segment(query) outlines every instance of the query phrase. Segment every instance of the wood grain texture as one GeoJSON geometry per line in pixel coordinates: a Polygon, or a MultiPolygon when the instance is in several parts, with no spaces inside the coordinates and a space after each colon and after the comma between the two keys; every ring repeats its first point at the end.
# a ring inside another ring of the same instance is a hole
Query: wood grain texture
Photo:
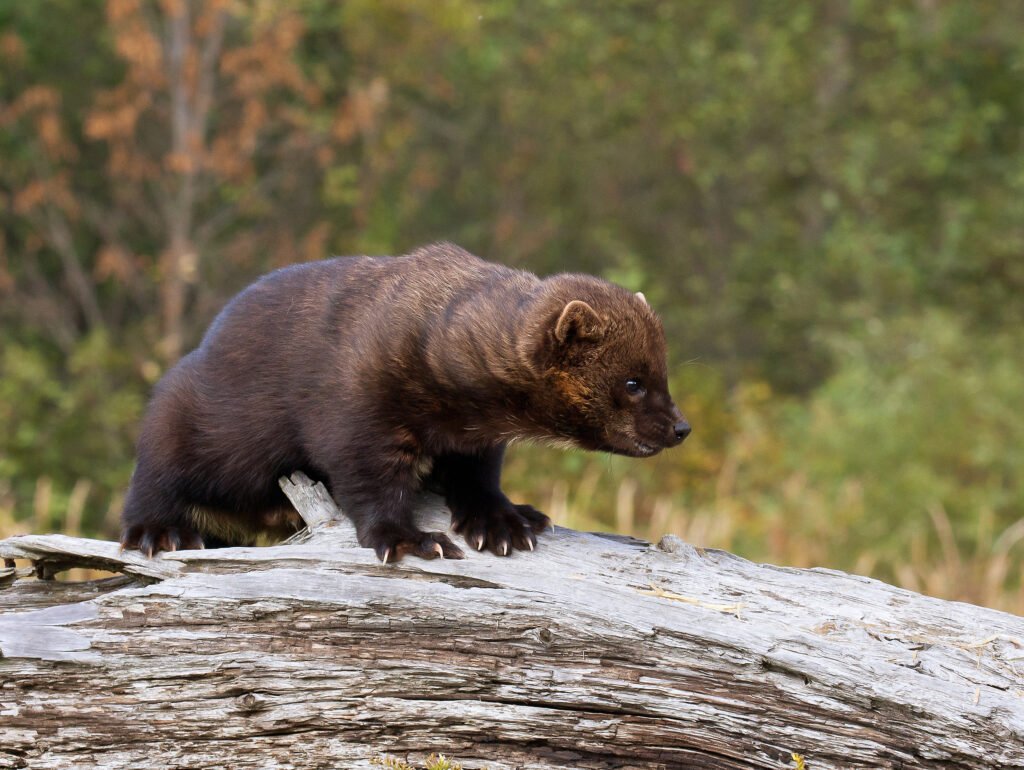
{"type": "MultiPolygon", "coordinates": [[[[541,536],[538,551],[505,559],[469,550],[465,561],[407,561],[384,567],[364,548],[321,488],[297,476],[282,485],[311,527],[280,546],[179,552],[151,559],[120,552],[116,544],[56,536],[24,536],[0,542],[0,559],[30,559],[41,575],[84,564],[127,575],[79,586],[24,578],[0,582],[0,768],[309,768],[367,767],[380,754],[414,758],[441,751],[469,768],[708,768],[726,770],[796,767],[792,754],[802,754],[808,768],[1022,768],[1024,760],[1024,619],[991,610],[923,597],[879,582],[828,570],[803,570],[757,565],[723,552],[699,550],[669,536],[657,544],[559,529],[541,536]]],[[[436,499],[424,500],[423,524],[444,530],[448,516],[436,499]]]]}

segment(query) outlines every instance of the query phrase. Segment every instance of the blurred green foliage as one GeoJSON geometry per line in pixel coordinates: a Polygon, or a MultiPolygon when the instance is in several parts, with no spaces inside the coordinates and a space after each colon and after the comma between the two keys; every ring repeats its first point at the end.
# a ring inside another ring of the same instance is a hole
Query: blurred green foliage
{"type": "MultiPolygon", "coordinates": [[[[131,467],[134,439],[147,395],[146,383],[130,373],[130,357],[123,350],[113,349],[104,334],[98,332],[82,340],[69,358],[53,355],[40,346],[30,347],[15,343],[6,344],[0,358],[0,423],[3,435],[0,457],[0,478],[12,483],[23,514],[28,514],[38,478],[50,478],[58,490],[68,493],[79,479],[92,481],[93,515],[89,523],[93,531],[104,523],[98,517],[124,490],[131,467]]],[[[47,511],[39,526],[60,526],[60,522],[51,522],[47,511]]]]}
{"type": "Polygon", "coordinates": [[[909,540],[922,523],[920,512],[939,507],[966,536],[973,532],[973,523],[986,511],[1005,525],[1016,521],[1024,509],[1024,481],[1019,472],[1024,466],[1024,394],[1020,357],[1024,336],[1021,329],[980,338],[967,333],[958,319],[946,312],[930,312],[924,315],[870,322],[861,337],[836,340],[836,357],[843,361],[836,374],[811,397],[808,408],[788,409],[784,419],[783,439],[790,450],[789,470],[805,472],[810,483],[835,495],[842,484],[857,478],[863,485],[860,516],[838,524],[854,548],[862,550],[877,542],[893,548],[909,540]]]}
{"type": "MultiPolygon", "coordinates": [[[[444,237],[488,257],[545,273],[564,269],[594,272],[644,292],[666,321],[677,397],[696,429],[684,448],[646,462],[522,448],[508,460],[508,486],[524,498],[546,502],[580,525],[625,528],[651,535],[668,528],[757,558],[868,571],[915,587],[1020,609],[1018,524],[1024,512],[1024,166],[1024,6],[1010,3],[762,2],[510,2],[382,0],[339,3],[304,0],[229,13],[224,50],[246,50],[254,74],[293,64],[306,80],[291,91],[277,85],[260,97],[272,113],[245,181],[198,176],[214,193],[191,204],[198,264],[182,310],[187,343],[193,345],[222,302],[251,278],[278,263],[330,253],[395,253],[444,237]],[[297,33],[268,54],[254,45],[265,28],[289,29],[274,13],[295,22],[297,33]],[[290,170],[301,186],[274,187],[290,170]],[[288,161],[261,149],[277,141],[288,161]]],[[[91,481],[83,526],[107,532],[132,466],[131,445],[147,392],[168,361],[161,354],[167,231],[140,216],[112,229],[125,197],[108,164],[120,147],[89,134],[86,115],[116,115],[117,86],[129,75],[120,6],[50,1],[0,4],[0,377],[0,517],[39,517],[40,478],[53,481],[55,509],[81,478],[91,481]],[[40,86],[60,96],[50,110],[71,150],[57,153],[46,141],[44,117],[18,100],[40,86]],[[90,311],[53,224],[59,213],[100,311],[90,311]],[[49,186],[32,197],[40,180],[57,180],[82,210],[76,212],[49,186]]],[[[158,110],[138,117],[132,148],[162,163],[158,110]]],[[[209,134],[230,117],[217,108],[210,110],[209,134]]],[[[142,2],[143,11],[159,26],[162,5],[142,2]]]]}

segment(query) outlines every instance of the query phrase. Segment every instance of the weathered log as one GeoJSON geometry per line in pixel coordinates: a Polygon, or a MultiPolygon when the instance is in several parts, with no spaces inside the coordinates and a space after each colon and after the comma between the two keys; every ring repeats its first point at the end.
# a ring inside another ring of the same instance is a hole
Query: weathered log
{"type": "MultiPolygon", "coordinates": [[[[382,564],[361,547],[322,489],[298,478],[284,487],[311,528],[281,546],[170,553],[150,560],[114,544],[59,536],[23,536],[0,542],[0,558],[30,560],[42,577],[74,565],[122,572],[122,576],[84,585],[43,581],[5,572],[0,589],[0,766],[33,768],[366,768],[380,755],[418,758],[440,751],[472,768],[795,768],[1020,768],[1024,757],[1024,619],[991,610],[928,598],[872,580],[823,569],[802,570],[753,564],[725,552],[696,549],[670,536],[658,544],[560,529],[542,536],[537,552],[505,558],[470,551],[465,560],[382,564]]],[[[447,516],[436,500],[426,500],[423,519],[446,528],[447,516]]]]}

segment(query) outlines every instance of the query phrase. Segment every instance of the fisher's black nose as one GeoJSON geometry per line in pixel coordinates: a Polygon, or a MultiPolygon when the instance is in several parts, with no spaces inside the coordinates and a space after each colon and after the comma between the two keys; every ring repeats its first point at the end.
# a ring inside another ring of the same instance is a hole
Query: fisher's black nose
{"type": "Polygon", "coordinates": [[[682,419],[673,426],[675,440],[675,444],[681,444],[691,432],[691,427],[685,419],[682,419]]]}

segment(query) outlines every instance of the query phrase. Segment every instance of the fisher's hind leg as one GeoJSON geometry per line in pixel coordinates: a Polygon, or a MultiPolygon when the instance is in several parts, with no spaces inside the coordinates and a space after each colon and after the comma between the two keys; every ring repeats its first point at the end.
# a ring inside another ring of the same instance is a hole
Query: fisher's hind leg
{"type": "Polygon", "coordinates": [[[133,476],[126,498],[122,518],[121,546],[125,549],[136,549],[150,557],[161,551],[172,551],[204,548],[203,540],[194,526],[190,514],[190,506],[174,489],[160,483],[145,467],[140,466],[133,476]]]}

